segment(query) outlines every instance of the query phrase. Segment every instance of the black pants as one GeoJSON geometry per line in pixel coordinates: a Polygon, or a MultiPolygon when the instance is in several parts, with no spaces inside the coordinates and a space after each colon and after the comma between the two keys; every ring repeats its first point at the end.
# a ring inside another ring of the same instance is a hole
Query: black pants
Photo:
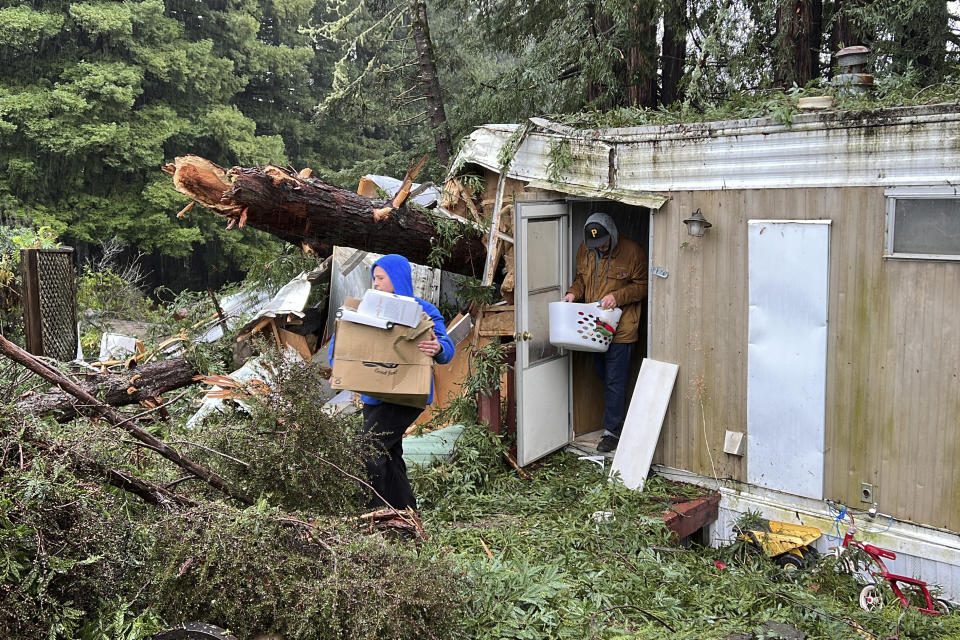
{"type": "MultiPolygon", "coordinates": [[[[370,483],[389,505],[397,509],[416,508],[417,504],[407,475],[405,463],[402,456],[402,441],[404,433],[421,413],[423,409],[398,405],[386,402],[378,405],[363,405],[363,434],[369,434],[374,449],[370,457],[366,461],[366,467],[370,483]]],[[[370,503],[371,507],[383,506],[383,501],[374,494],[370,503]]]]}

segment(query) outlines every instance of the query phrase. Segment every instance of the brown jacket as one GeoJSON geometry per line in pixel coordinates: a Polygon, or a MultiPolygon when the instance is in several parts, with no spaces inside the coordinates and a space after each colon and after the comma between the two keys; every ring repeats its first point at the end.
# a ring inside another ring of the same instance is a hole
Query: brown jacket
{"type": "Polygon", "coordinates": [[[648,292],[648,269],[646,253],[640,245],[628,238],[620,238],[610,254],[598,257],[598,251],[588,250],[582,242],[577,253],[577,275],[567,292],[574,294],[576,301],[589,302],[599,301],[608,294],[613,294],[617,304],[623,311],[613,342],[620,343],[629,343],[638,341],[638,329],[642,312],[642,306],[648,292]]]}

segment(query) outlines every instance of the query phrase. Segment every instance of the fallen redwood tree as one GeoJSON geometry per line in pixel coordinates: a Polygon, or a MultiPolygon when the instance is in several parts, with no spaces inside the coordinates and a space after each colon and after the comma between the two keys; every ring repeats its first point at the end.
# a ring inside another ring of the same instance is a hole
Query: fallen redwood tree
{"type": "MultiPolygon", "coordinates": [[[[106,373],[92,372],[84,375],[77,385],[89,394],[112,406],[120,406],[138,403],[152,403],[163,394],[195,383],[196,370],[183,358],[173,358],[147,364],[119,373],[106,373]]],[[[18,408],[25,413],[40,417],[54,413],[59,421],[71,420],[81,414],[77,409],[78,399],[56,386],[45,392],[26,395],[18,400],[18,408]]]]}
{"type": "Polygon", "coordinates": [[[236,167],[227,170],[199,156],[182,156],[163,168],[173,179],[175,189],[194,200],[178,214],[183,215],[195,202],[229,219],[228,228],[249,226],[266,232],[320,256],[329,255],[336,244],[378,253],[400,253],[416,263],[427,264],[430,252],[440,252],[443,269],[457,273],[481,277],[486,251],[479,232],[466,221],[435,212],[405,206],[403,202],[409,191],[409,180],[393,200],[375,200],[312,178],[308,169],[298,173],[271,165],[249,168],[236,167]]]}

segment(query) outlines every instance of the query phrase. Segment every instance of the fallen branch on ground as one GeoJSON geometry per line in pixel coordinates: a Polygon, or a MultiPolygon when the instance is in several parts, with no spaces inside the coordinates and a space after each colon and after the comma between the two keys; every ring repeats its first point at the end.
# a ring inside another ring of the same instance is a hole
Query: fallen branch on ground
{"type": "Polygon", "coordinates": [[[5,338],[0,335],[0,354],[24,366],[83,402],[79,407],[83,413],[90,414],[104,418],[114,426],[124,429],[138,440],[175,464],[227,495],[249,505],[254,503],[248,496],[229,484],[217,474],[193,461],[135,424],[112,407],[100,401],[59,372],[40,362],[33,356],[5,338]]]}

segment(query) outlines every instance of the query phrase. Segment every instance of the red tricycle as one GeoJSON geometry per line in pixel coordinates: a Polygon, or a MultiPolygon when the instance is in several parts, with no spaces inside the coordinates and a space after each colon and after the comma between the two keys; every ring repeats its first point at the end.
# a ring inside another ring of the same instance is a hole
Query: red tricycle
{"type": "MultiPolygon", "coordinates": [[[[894,560],[896,556],[895,552],[855,540],[856,528],[853,516],[846,507],[827,500],[827,504],[838,514],[836,518],[838,533],[840,523],[849,518],[850,524],[842,540],[842,548],[838,547],[834,551],[838,560],[838,568],[855,576],[858,572],[858,566],[849,553],[850,549],[860,551],[871,559],[865,570],[874,581],[866,584],[860,592],[859,601],[860,607],[866,611],[878,611],[884,606],[883,595],[879,583],[885,580],[903,607],[910,607],[911,603],[904,590],[916,595],[920,604],[916,610],[929,615],[940,615],[951,612],[948,604],[945,600],[933,598],[927,587],[927,583],[921,580],[890,572],[884,563],[883,559],[894,560]]],[[[875,515],[875,510],[870,510],[870,516],[875,515]]]]}

